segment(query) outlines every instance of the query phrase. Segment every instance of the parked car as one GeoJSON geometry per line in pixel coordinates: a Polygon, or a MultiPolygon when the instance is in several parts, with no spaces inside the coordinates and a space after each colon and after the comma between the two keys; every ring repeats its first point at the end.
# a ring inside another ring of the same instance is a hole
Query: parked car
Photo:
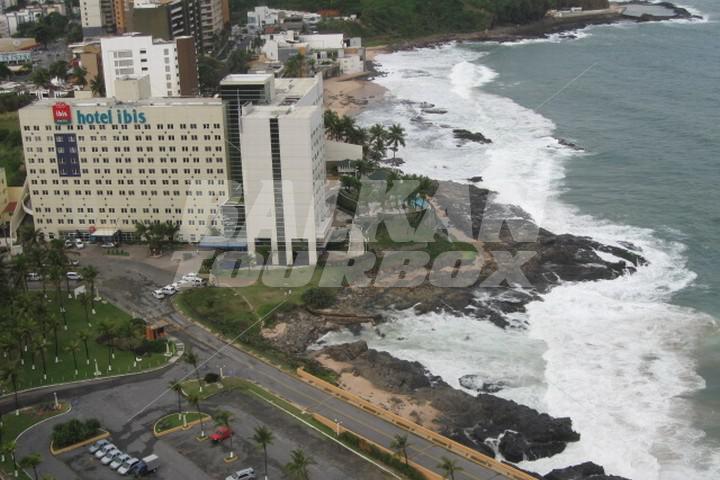
{"type": "Polygon", "coordinates": [[[171,285],[175,290],[179,292],[182,289],[191,287],[191,285],[189,281],[184,280],[180,280],[171,284],[171,285]]]}
{"type": "Polygon", "coordinates": [[[220,426],[214,433],[210,435],[210,438],[213,443],[219,443],[229,438],[235,434],[230,428],[225,426],[220,426]]]}
{"type": "Polygon", "coordinates": [[[196,278],[201,278],[196,274],[198,273],[192,273],[193,272],[183,275],[182,280],[191,281],[196,278]]]}
{"type": "Polygon", "coordinates": [[[89,453],[94,454],[100,449],[105,446],[110,444],[110,442],[106,439],[101,439],[103,440],[99,440],[91,445],[88,449],[89,453]]]}
{"type": "Polygon", "coordinates": [[[172,285],[167,285],[161,289],[163,293],[167,296],[171,296],[178,292],[177,291],[172,285]]]}
{"type": "Polygon", "coordinates": [[[29,272],[26,277],[28,281],[41,281],[43,276],[38,273],[32,272],[29,272]]]}
{"type": "Polygon", "coordinates": [[[166,296],[163,290],[161,289],[157,289],[152,292],[153,297],[160,300],[165,298],[166,296]]]}
{"type": "Polygon", "coordinates": [[[75,242],[75,247],[79,249],[83,249],[85,246],[84,241],[80,239],[76,239],[75,242]]]}
{"type": "Polygon", "coordinates": [[[112,242],[107,242],[102,244],[101,243],[101,248],[108,249],[117,248],[117,244],[112,242]]]}
{"type": "Polygon", "coordinates": [[[206,280],[202,278],[197,277],[190,280],[191,285],[195,287],[201,287],[205,285],[206,285],[206,280]]]}
{"type": "Polygon", "coordinates": [[[108,443],[103,446],[97,450],[94,454],[96,458],[100,459],[104,457],[108,452],[116,448],[117,447],[113,444],[108,442],[108,443]]]}
{"type": "Polygon", "coordinates": [[[245,468],[247,469],[240,470],[228,476],[227,476],[225,480],[255,480],[256,476],[255,472],[253,468],[245,468]]]}
{"type": "Polygon", "coordinates": [[[104,465],[109,465],[116,457],[121,456],[123,452],[117,448],[113,448],[107,452],[105,456],[101,458],[101,463],[104,465]]]}
{"type": "Polygon", "coordinates": [[[68,272],[67,271],[66,276],[69,280],[79,281],[83,279],[83,278],[79,273],[75,272],[68,272]]]}
{"type": "Polygon", "coordinates": [[[113,459],[109,466],[112,470],[116,470],[128,460],[131,458],[130,455],[126,454],[127,453],[122,453],[113,459]]]}
{"type": "Polygon", "coordinates": [[[125,475],[129,473],[133,466],[140,462],[140,459],[136,458],[133,457],[125,461],[117,470],[117,472],[121,475],[125,475]]]}
{"type": "Polygon", "coordinates": [[[64,247],[69,249],[70,248],[74,247],[75,243],[70,239],[66,239],[64,243],[64,247]]]}
{"type": "Polygon", "coordinates": [[[129,472],[137,477],[144,476],[156,471],[159,467],[159,457],[155,453],[144,458],[133,466],[129,472]]]}

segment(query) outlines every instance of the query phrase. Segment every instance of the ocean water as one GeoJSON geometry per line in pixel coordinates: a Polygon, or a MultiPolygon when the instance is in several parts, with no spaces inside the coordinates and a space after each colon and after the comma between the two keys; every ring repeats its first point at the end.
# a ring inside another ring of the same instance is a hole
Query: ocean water
{"type": "MultiPolygon", "coordinates": [[[[376,81],[389,89],[387,100],[360,115],[361,123],[400,122],[408,131],[408,146],[399,153],[407,162],[402,169],[440,179],[464,180],[482,174],[485,186],[500,192],[500,200],[522,206],[549,230],[591,236],[605,243],[633,242],[651,263],[633,275],[610,281],[562,285],[515,317],[528,328],[504,331],[479,320],[434,314],[418,316],[404,311],[379,329],[360,333],[371,346],[407,360],[416,360],[457,388],[461,375],[476,374],[484,381],[508,385],[498,394],[557,416],[570,416],[583,439],[552,458],[521,464],[539,473],[585,461],[600,463],[609,473],[637,480],[714,480],[720,478],[720,259],[716,242],[720,232],[720,28],[720,1],[687,0],[691,7],[706,17],[701,21],[595,27],[578,32],[575,38],[560,37],[507,44],[464,44],[383,55],[378,60],[386,75],[376,81]],[[456,145],[451,128],[479,131],[494,141],[491,145],[456,145]],[[421,114],[419,105],[409,102],[430,102],[449,111],[444,115],[421,114]],[[582,146],[583,153],[558,143],[560,137],[582,146]]],[[[354,338],[348,332],[329,335],[325,340],[338,343],[354,338]]]]}

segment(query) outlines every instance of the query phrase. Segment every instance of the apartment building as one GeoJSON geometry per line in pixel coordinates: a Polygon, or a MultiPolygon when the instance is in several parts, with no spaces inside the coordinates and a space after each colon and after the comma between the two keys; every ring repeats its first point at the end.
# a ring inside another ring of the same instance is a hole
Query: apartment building
{"type": "Polygon", "coordinates": [[[6,13],[0,17],[0,33],[8,37],[16,34],[20,25],[26,23],[37,23],[41,18],[53,13],[57,13],[61,15],[66,15],[66,9],[65,4],[61,3],[49,3],[45,4],[37,5],[6,13]]]}
{"type": "Polygon", "coordinates": [[[150,35],[141,35],[133,33],[115,37],[101,38],[101,44],[103,72],[106,83],[106,97],[115,97],[115,80],[129,76],[150,76],[151,96],[158,97],[194,96],[198,94],[198,74],[194,38],[187,36],[167,41],[155,40],[150,35]]]}
{"type": "Polygon", "coordinates": [[[246,236],[248,251],[271,251],[273,265],[316,264],[318,249],[325,245],[331,222],[330,211],[326,203],[325,140],[323,118],[323,92],[322,77],[295,79],[275,79],[273,75],[230,75],[221,82],[221,94],[227,113],[229,174],[235,188],[223,209],[225,237],[246,236]]]}
{"type": "Polygon", "coordinates": [[[53,239],[72,234],[86,237],[99,230],[117,232],[128,239],[133,235],[135,222],[148,223],[170,222],[179,226],[179,240],[198,242],[216,222],[220,207],[228,198],[227,165],[223,102],[218,98],[150,98],[150,80],[146,77],[118,80],[115,86],[116,98],[70,99],[62,101],[42,100],[20,110],[19,116],[35,226],[53,239]]]}
{"type": "Polygon", "coordinates": [[[194,38],[197,46],[202,45],[203,37],[202,38],[200,0],[134,0],[134,6],[132,12],[132,30],[159,39],[170,40],[183,36],[190,36],[194,38]]]}
{"type": "Polygon", "coordinates": [[[115,29],[116,33],[120,34],[132,31],[132,20],[133,0],[113,0],[113,11],[115,22],[115,29]]]}
{"type": "Polygon", "coordinates": [[[85,37],[102,35],[115,32],[115,24],[113,0],[80,0],[81,26],[85,37]]]}

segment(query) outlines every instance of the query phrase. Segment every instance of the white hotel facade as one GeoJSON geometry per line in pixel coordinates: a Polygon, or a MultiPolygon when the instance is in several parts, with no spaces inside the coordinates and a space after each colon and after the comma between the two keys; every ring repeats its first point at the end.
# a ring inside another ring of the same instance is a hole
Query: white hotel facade
{"type": "Polygon", "coordinates": [[[250,252],[271,250],[273,264],[316,263],[318,249],[323,246],[331,225],[330,210],[326,204],[324,138],[321,79],[276,79],[263,75],[230,76],[223,81],[221,98],[151,98],[148,76],[116,81],[116,98],[68,99],[61,103],[45,99],[19,110],[34,225],[52,239],[72,235],[89,236],[98,231],[114,232],[126,238],[132,238],[136,222],[147,224],[165,222],[179,225],[179,240],[196,243],[213,237],[246,249],[250,252]]]}

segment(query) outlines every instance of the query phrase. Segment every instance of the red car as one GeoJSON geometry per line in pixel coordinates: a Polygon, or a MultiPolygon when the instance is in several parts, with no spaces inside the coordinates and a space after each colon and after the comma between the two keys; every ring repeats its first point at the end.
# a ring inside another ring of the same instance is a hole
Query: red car
{"type": "Polygon", "coordinates": [[[234,433],[230,428],[226,427],[219,427],[214,433],[210,435],[211,442],[217,443],[221,442],[231,437],[234,433]]]}

